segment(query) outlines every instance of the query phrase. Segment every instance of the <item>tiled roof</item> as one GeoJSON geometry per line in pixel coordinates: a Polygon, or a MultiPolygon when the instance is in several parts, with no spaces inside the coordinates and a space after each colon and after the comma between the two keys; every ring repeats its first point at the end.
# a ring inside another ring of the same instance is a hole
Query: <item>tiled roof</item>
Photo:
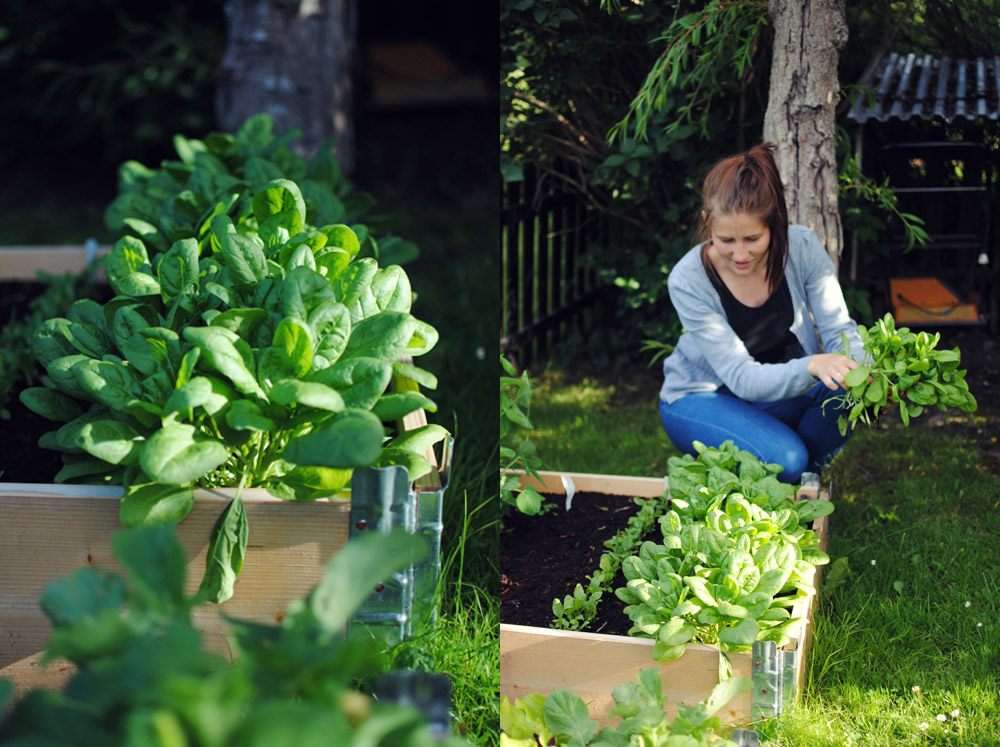
{"type": "Polygon", "coordinates": [[[874,102],[863,92],[855,93],[847,118],[861,124],[874,119],[881,122],[894,118],[904,121],[914,118],[929,120],[937,119],[949,122],[959,118],[970,119],[981,117],[993,120],[1000,119],[1000,56],[954,59],[892,53],[877,60],[864,74],[858,85],[874,90],[874,102]]]}

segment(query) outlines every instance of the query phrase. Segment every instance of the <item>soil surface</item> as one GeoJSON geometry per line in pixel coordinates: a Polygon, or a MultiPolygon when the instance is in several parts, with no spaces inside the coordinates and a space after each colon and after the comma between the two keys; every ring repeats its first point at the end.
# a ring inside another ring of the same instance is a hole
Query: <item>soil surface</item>
{"type": "MultiPolygon", "coordinates": [[[[552,601],[572,594],[577,583],[586,586],[604,551],[603,542],[627,526],[630,517],[638,511],[638,506],[629,497],[583,492],[578,492],[574,497],[570,511],[564,510],[565,495],[546,496],[546,503],[557,507],[542,516],[511,515],[505,521],[505,529],[501,538],[500,563],[501,622],[547,628],[553,620],[552,601]]],[[[620,572],[598,605],[598,617],[588,631],[625,635],[632,623],[624,613],[625,604],[614,595],[614,589],[625,584],[624,576],[620,572]]]]}
{"type": "MultiPolygon", "coordinates": [[[[553,619],[552,600],[571,594],[577,583],[586,586],[604,550],[603,543],[626,524],[638,507],[626,497],[582,493],[575,496],[571,512],[566,512],[562,505],[564,496],[553,496],[548,499],[558,507],[544,516],[530,517],[519,514],[507,517],[501,541],[501,622],[549,628],[553,619]]],[[[937,428],[945,438],[954,437],[970,440],[981,449],[984,467],[1000,478],[1000,342],[982,327],[942,329],[938,349],[960,348],[963,368],[967,370],[966,380],[978,404],[978,411],[971,417],[957,411],[942,413],[933,407],[911,422],[911,427],[937,428]]],[[[614,589],[625,584],[621,572],[598,606],[598,618],[589,631],[625,635],[632,622],[623,614],[624,604],[614,596],[614,589]]],[[[636,397],[648,400],[648,391],[635,392],[636,397]]],[[[607,377],[607,372],[591,372],[587,375],[607,377]]]]}

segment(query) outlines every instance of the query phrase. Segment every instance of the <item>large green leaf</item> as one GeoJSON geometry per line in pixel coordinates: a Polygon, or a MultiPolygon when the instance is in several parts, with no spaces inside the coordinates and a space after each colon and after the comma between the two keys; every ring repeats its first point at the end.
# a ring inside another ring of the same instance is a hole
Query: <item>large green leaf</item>
{"type": "Polygon", "coordinates": [[[244,339],[249,338],[252,333],[266,319],[266,312],[259,308],[232,308],[213,317],[209,326],[217,326],[225,328],[235,333],[244,339]]]}
{"type": "Polygon", "coordinates": [[[437,407],[433,400],[418,392],[409,391],[385,394],[377,402],[373,408],[374,414],[385,422],[400,420],[406,415],[422,408],[430,412],[436,412],[437,407]]]}
{"type": "Polygon", "coordinates": [[[190,343],[201,350],[202,356],[217,371],[234,383],[237,389],[245,394],[255,395],[266,401],[266,395],[259,385],[239,347],[242,342],[239,336],[227,329],[219,327],[186,327],[183,332],[184,338],[190,343]]]}
{"type": "Polygon", "coordinates": [[[198,433],[193,426],[185,424],[166,425],[147,439],[141,451],[140,462],[143,469],[152,480],[158,483],[177,485],[189,484],[211,472],[228,459],[229,451],[223,444],[198,433]]]}
{"type": "Polygon", "coordinates": [[[132,485],[125,490],[119,510],[119,516],[123,526],[129,528],[170,522],[179,523],[188,515],[194,504],[194,491],[190,485],[180,486],[151,483],[140,485],[132,485]]]}
{"type": "Polygon", "coordinates": [[[288,461],[298,465],[328,467],[338,469],[346,469],[369,466],[375,463],[380,453],[384,434],[381,422],[371,412],[360,410],[346,410],[335,418],[330,425],[303,436],[291,439],[283,451],[283,457],[288,461]]]}
{"type": "Polygon", "coordinates": [[[213,529],[212,537],[206,559],[206,571],[199,589],[199,597],[215,603],[223,602],[232,597],[236,578],[242,567],[248,540],[248,522],[241,498],[237,496],[220,515],[213,529]]]}
{"type": "Polygon", "coordinates": [[[225,410],[225,420],[228,426],[236,430],[244,430],[260,432],[274,431],[276,427],[274,420],[265,416],[262,410],[254,402],[244,399],[237,399],[225,410]]]}
{"type": "Polygon", "coordinates": [[[344,400],[335,389],[317,382],[302,381],[295,379],[285,379],[275,383],[270,390],[270,396],[273,402],[283,405],[301,405],[334,412],[339,412],[345,409],[344,400]]]}
{"type": "Polygon", "coordinates": [[[414,319],[414,330],[412,336],[407,345],[406,354],[412,356],[416,356],[424,354],[430,351],[437,343],[439,336],[437,330],[429,324],[420,320],[414,319]]]}
{"type": "Polygon", "coordinates": [[[380,452],[376,466],[380,467],[399,466],[405,467],[410,481],[416,480],[431,472],[432,466],[425,456],[408,450],[388,447],[384,447],[380,452]]]}
{"type": "Polygon", "coordinates": [[[78,350],[70,341],[69,327],[71,323],[68,319],[60,318],[52,318],[41,323],[36,329],[31,342],[33,351],[43,367],[48,367],[51,362],[62,357],[79,354],[78,350]]]}
{"type": "Polygon", "coordinates": [[[358,357],[339,361],[324,369],[312,372],[307,379],[322,383],[339,391],[344,400],[345,407],[370,410],[389,386],[392,375],[392,366],[389,362],[371,358],[358,357]]]}
{"type": "Polygon", "coordinates": [[[412,430],[403,432],[386,445],[397,449],[406,449],[422,455],[439,441],[443,440],[449,433],[446,429],[435,423],[428,423],[412,430]]]}
{"type": "Polygon", "coordinates": [[[169,304],[176,298],[185,293],[191,293],[197,290],[199,282],[199,251],[198,242],[193,238],[187,238],[174,243],[168,251],[161,257],[157,269],[157,275],[159,280],[161,296],[164,302],[169,304]]]}
{"type": "Polygon", "coordinates": [[[111,464],[132,466],[138,464],[139,456],[143,442],[139,434],[127,423],[115,420],[104,419],[91,421],[83,425],[78,432],[76,440],[78,446],[93,456],[111,464]]]}
{"type": "Polygon", "coordinates": [[[106,259],[106,273],[109,281],[117,294],[135,297],[160,294],[160,285],[154,275],[145,246],[140,239],[127,236],[118,240],[106,259]]]}
{"type": "Polygon", "coordinates": [[[313,368],[324,368],[334,363],[339,359],[346,347],[352,331],[352,322],[349,310],[343,305],[334,301],[329,301],[316,306],[310,314],[308,320],[316,345],[313,364],[313,368]]]}
{"type": "Polygon", "coordinates": [[[213,220],[213,235],[217,237],[226,268],[237,285],[243,288],[255,288],[267,275],[267,262],[263,247],[255,236],[240,233],[233,226],[228,217],[223,215],[213,220]]]}
{"type": "Polygon", "coordinates": [[[191,379],[170,394],[164,406],[164,416],[174,412],[184,413],[187,417],[191,417],[195,408],[205,406],[213,412],[225,405],[226,401],[225,397],[216,393],[211,380],[207,377],[199,376],[191,379]]]}
{"type": "Polygon", "coordinates": [[[371,285],[371,291],[380,310],[385,311],[410,312],[412,300],[412,295],[408,277],[404,271],[399,266],[390,266],[379,270],[373,279],[371,285]]]}
{"type": "Polygon", "coordinates": [[[407,347],[417,327],[417,320],[407,313],[399,312],[383,312],[356,323],[342,359],[363,357],[381,359],[391,362],[406,353],[407,347]]]}
{"type": "Polygon", "coordinates": [[[297,319],[305,322],[311,315],[316,308],[324,304],[335,303],[336,299],[333,290],[328,282],[321,274],[306,266],[299,266],[291,270],[286,276],[281,288],[281,309],[285,316],[297,319]]]}
{"type": "Polygon", "coordinates": [[[360,250],[360,245],[357,234],[347,225],[340,224],[324,226],[321,230],[328,236],[328,242],[327,246],[339,248],[343,250],[351,257],[356,256],[360,250]]]}
{"type": "Polygon", "coordinates": [[[270,493],[285,500],[300,501],[310,501],[335,495],[348,486],[353,470],[318,467],[298,466],[279,478],[272,478],[266,482],[265,487],[270,493]]]}
{"type": "Polygon", "coordinates": [[[397,529],[386,535],[378,533],[368,533],[346,544],[328,563],[322,579],[310,597],[309,604],[317,618],[329,632],[339,632],[369,595],[377,584],[389,581],[392,574],[415,563],[426,554],[426,545],[421,538],[407,533],[402,529],[397,529]]]}
{"type": "Polygon", "coordinates": [[[560,742],[568,747],[587,747],[600,724],[590,719],[586,703],[576,692],[569,690],[555,690],[546,698],[543,709],[546,724],[560,742]]]}
{"type": "Polygon", "coordinates": [[[141,382],[131,370],[122,364],[96,360],[87,358],[76,363],[71,369],[80,386],[89,396],[113,410],[121,411],[125,409],[129,401],[142,396],[141,382]]]}
{"type": "Polygon", "coordinates": [[[747,618],[740,621],[737,625],[723,628],[719,633],[719,641],[735,646],[751,646],[757,639],[760,629],[758,622],[750,618],[747,618]]]}
{"type": "Polygon", "coordinates": [[[335,283],[335,288],[337,292],[337,300],[348,306],[358,303],[364,294],[368,292],[378,270],[377,262],[373,259],[366,257],[352,261],[341,276],[335,283]]]}
{"type": "Polygon", "coordinates": [[[121,344],[121,352],[129,362],[145,376],[152,376],[160,372],[172,372],[178,368],[182,354],[178,333],[166,327],[147,327],[138,331],[121,344]]]}
{"type": "Polygon", "coordinates": [[[257,220],[259,233],[267,246],[274,246],[301,232],[305,223],[306,207],[301,192],[295,183],[286,179],[274,179],[268,183],[254,195],[252,202],[254,216],[257,220]]]}
{"type": "Polygon", "coordinates": [[[77,400],[59,391],[45,387],[31,387],[21,391],[19,399],[29,409],[47,419],[59,422],[69,422],[82,414],[82,410],[77,400]]]}
{"type": "Polygon", "coordinates": [[[313,355],[313,346],[309,329],[299,322],[288,318],[281,321],[275,330],[272,342],[272,348],[278,350],[283,360],[287,361],[293,376],[297,378],[306,375],[311,368],[313,355]]]}

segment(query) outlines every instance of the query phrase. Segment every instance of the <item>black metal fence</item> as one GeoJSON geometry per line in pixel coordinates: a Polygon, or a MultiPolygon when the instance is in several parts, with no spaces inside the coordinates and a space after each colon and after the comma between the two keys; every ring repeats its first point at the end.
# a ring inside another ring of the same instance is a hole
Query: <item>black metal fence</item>
{"type": "Polygon", "coordinates": [[[524,180],[505,186],[503,201],[502,248],[503,302],[501,351],[523,367],[548,355],[555,345],[575,331],[585,333],[600,320],[597,304],[607,287],[601,283],[592,261],[588,261],[588,247],[608,245],[608,221],[586,208],[575,196],[563,193],[550,180],[540,179],[534,169],[525,169],[524,180]]]}

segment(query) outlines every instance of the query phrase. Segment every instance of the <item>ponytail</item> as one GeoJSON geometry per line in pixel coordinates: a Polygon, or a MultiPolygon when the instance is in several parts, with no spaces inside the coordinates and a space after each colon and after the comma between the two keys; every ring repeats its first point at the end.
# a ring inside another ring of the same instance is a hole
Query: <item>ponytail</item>
{"type": "MultiPolygon", "coordinates": [[[[745,214],[760,220],[770,229],[770,244],[765,267],[765,277],[770,291],[774,290],[782,280],[788,252],[788,220],[783,188],[773,154],[775,147],[772,143],[762,143],[743,153],[723,159],[711,168],[704,180],[702,190],[704,218],[699,224],[698,239],[703,242],[709,238],[711,222],[715,216],[745,214]]],[[[702,256],[703,264],[708,261],[703,244],[702,256]]]]}

